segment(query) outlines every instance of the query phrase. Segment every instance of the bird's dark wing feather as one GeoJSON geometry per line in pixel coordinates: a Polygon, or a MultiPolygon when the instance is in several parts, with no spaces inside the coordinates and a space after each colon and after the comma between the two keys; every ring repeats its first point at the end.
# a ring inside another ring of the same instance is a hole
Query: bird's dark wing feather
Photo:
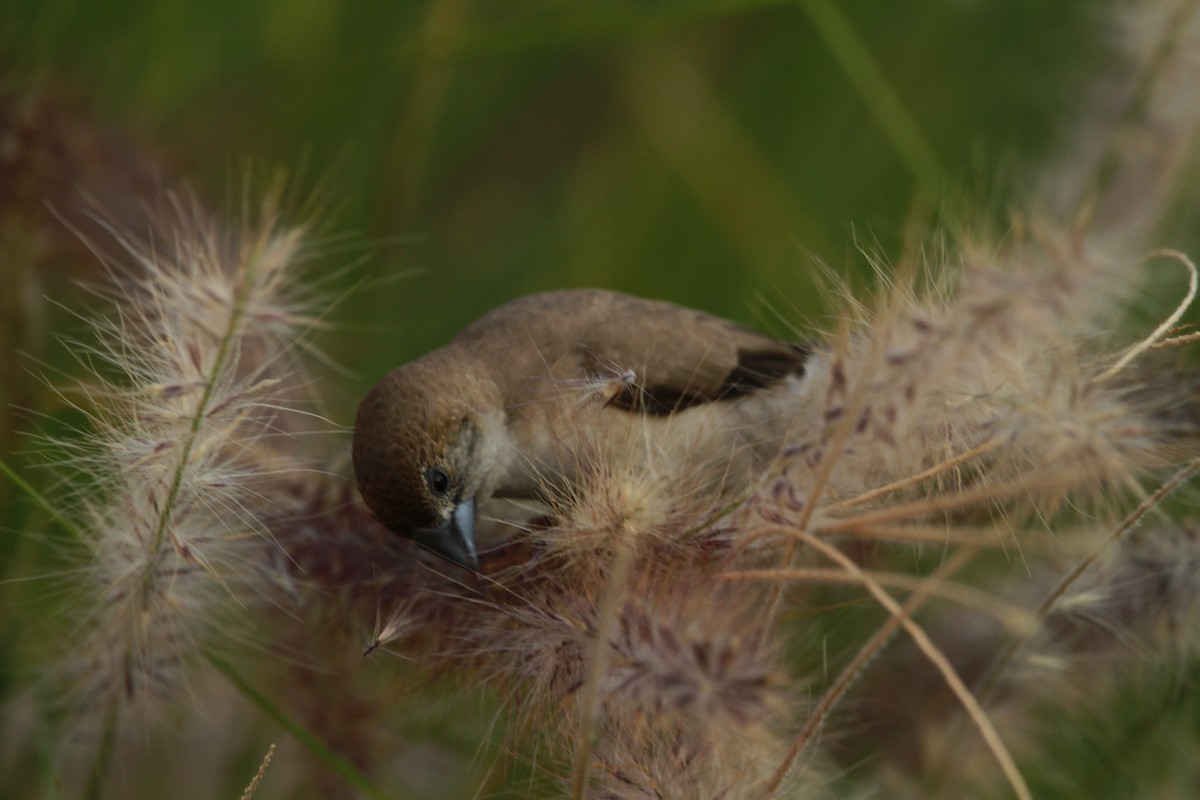
{"type": "Polygon", "coordinates": [[[808,351],[800,345],[781,343],[786,349],[756,350],[738,350],[736,363],[716,388],[685,384],[655,383],[652,374],[642,380],[625,384],[609,399],[608,405],[628,411],[658,415],[665,415],[710,402],[734,399],[774,385],[788,375],[802,375],[808,351]]]}

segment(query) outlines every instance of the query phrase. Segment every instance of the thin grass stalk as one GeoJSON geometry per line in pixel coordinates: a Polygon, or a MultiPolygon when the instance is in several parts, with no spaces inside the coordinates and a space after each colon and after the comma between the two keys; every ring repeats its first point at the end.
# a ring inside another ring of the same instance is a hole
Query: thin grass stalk
{"type": "Polygon", "coordinates": [[[965,684],[945,655],[932,641],[921,626],[915,623],[902,606],[891,597],[883,588],[837,548],[802,530],[793,530],[792,534],[812,547],[853,575],[868,589],[877,602],[887,610],[909,634],[919,649],[941,674],[947,685],[955,694],[989,747],[1019,800],[1032,800],[1032,795],[1010,752],[976,697],[965,684]]]}
{"type": "Polygon", "coordinates": [[[1034,612],[1037,625],[1006,645],[980,682],[979,697],[985,700],[989,698],[999,685],[999,681],[1018,653],[1026,646],[1060,601],[1077,581],[1092,568],[1099,558],[1111,547],[1117,543],[1152,510],[1163,502],[1166,498],[1200,471],[1200,457],[1187,464],[1151,495],[1145,499],[1094,549],[1078,562],[1075,566],[1053,589],[1034,612]]]}
{"type": "Polygon", "coordinates": [[[110,698],[101,729],[101,740],[93,759],[85,796],[90,800],[100,800],[106,787],[116,740],[116,734],[119,721],[120,701],[116,694],[110,698]]]}
{"type": "MultiPolygon", "coordinates": [[[[868,402],[867,391],[853,391],[849,393],[850,400],[842,416],[835,426],[826,451],[817,467],[812,486],[796,523],[798,528],[806,527],[815,512],[817,503],[829,482],[838,459],[853,433],[855,421],[864,404],[868,402]]],[[[782,602],[783,586],[779,585],[772,588],[763,628],[763,637],[772,628],[782,602]]],[[[789,568],[794,565],[796,540],[789,536],[784,545],[784,551],[780,561],[781,568],[789,568]]],[[[884,341],[876,340],[871,352],[872,366],[878,366],[882,361],[884,341]]],[[[875,370],[867,369],[863,375],[870,375],[875,370]]],[[[839,388],[835,374],[833,388],[839,388]]],[[[843,339],[839,343],[844,346],[847,340],[843,339]]],[[[842,373],[841,382],[847,380],[842,373]]]]}
{"type": "Polygon", "coordinates": [[[601,712],[600,688],[607,671],[612,649],[611,640],[618,621],[634,564],[636,546],[626,525],[622,524],[615,539],[613,561],[599,608],[593,643],[586,664],[587,673],[579,698],[579,726],[576,736],[572,770],[572,800],[583,800],[587,787],[596,728],[601,712]]]}
{"type": "MultiPolygon", "coordinates": [[[[863,573],[881,585],[909,590],[924,589],[932,596],[951,601],[962,607],[992,618],[1014,632],[1024,632],[1033,627],[1033,614],[1018,606],[1001,600],[987,592],[967,585],[946,581],[931,583],[927,578],[900,572],[883,572],[871,570],[863,573]]],[[[770,581],[826,584],[859,584],[858,578],[839,569],[815,567],[782,569],[775,568],[734,570],[718,574],[718,579],[725,581],[770,581]]]]}
{"type": "Polygon", "coordinates": [[[10,479],[21,491],[25,495],[35,502],[38,506],[49,515],[51,519],[69,533],[78,541],[83,541],[83,534],[53,503],[35,488],[1,458],[0,460],[0,471],[10,479]]]}
{"type": "Polygon", "coordinates": [[[210,653],[207,659],[226,680],[257,708],[286,731],[320,761],[353,787],[374,800],[403,800],[403,795],[399,795],[393,786],[386,794],[372,783],[353,763],[327,746],[319,737],[297,722],[281,708],[253,686],[228,662],[210,653]]]}
{"type": "Polygon", "coordinates": [[[910,114],[888,79],[838,6],[829,0],[801,0],[801,4],[845,76],[854,87],[888,140],[927,199],[938,198],[945,183],[945,172],[915,118],[910,114]]]}
{"type": "Polygon", "coordinates": [[[996,449],[1000,443],[995,440],[988,440],[953,457],[913,475],[870,490],[851,498],[827,505],[822,509],[827,513],[833,513],[874,501],[879,498],[905,490],[944,473],[996,449]]]}
{"type": "Polygon", "coordinates": [[[258,769],[242,794],[240,800],[252,800],[253,796],[261,783],[274,756],[276,749],[276,745],[271,743],[258,769]]]}
{"type": "MultiPolygon", "coordinates": [[[[765,785],[763,792],[766,796],[776,791],[793,768],[798,757],[813,740],[837,704],[842,700],[869,665],[882,651],[900,626],[901,617],[892,615],[862,646],[821,697],[809,713],[803,726],[777,768],[765,785]]],[[[909,597],[902,610],[908,616],[915,614],[932,595],[928,587],[940,580],[944,580],[965,566],[976,553],[964,548],[959,550],[936,571],[909,597]]]]}
{"type": "MultiPolygon", "coordinates": [[[[1119,541],[1149,513],[1171,494],[1200,471],[1200,457],[1187,464],[1150,496],[1146,498],[1091,552],[1079,562],[1053,589],[1034,612],[1035,625],[1003,646],[980,679],[976,695],[981,703],[989,703],[1001,684],[1002,678],[1021,652],[1028,646],[1058,603],[1075,583],[1088,572],[1104,552],[1119,541]]],[[[929,788],[930,796],[938,796],[943,778],[951,771],[947,768],[954,760],[962,741],[955,728],[945,740],[949,743],[943,749],[930,773],[935,778],[929,788]]]]}
{"type": "Polygon", "coordinates": [[[1127,135],[1130,129],[1144,125],[1153,99],[1154,90],[1164,81],[1164,73],[1185,43],[1185,33],[1192,18],[1200,8],[1200,0],[1181,0],[1166,24],[1153,52],[1147,59],[1135,90],[1108,139],[1107,145],[1089,180],[1089,188],[1082,195],[1072,217],[1071,225],[1080,237],[1093,232],[1096,211],[1120,170],[1129,145],[1127,135]]]}
{"type": "MultiPolygon", "coordinates": [[[[227,363],[233,343],[241,332],[247,297],[252,289],[258,268],[261,243],[257,243],[254,252],[249,259],[248,268],[236,291],[226,327],[218,346],[210,372],[192,417],[190,427],[159,518],[152,549],[156,552],[160,551],[167,527],[171,520],[175,502],[183,485],[184,475],[190,463],[190,456],[200,431],[220,377],[227,363]]],[[[154,564],[149,564],[142,583],[144,589],[154,564]]]]}
{"type": "Polygon", "coordinates": [[[1183,298],[1172,313],[1144,339],[1131,348],[1112,365],[1093,379],[1093,383],[1100,383],[1113,377],[1140,355],[1152,348],[1171,332],[1192,304],[1200,287],[1200,273],[1191,259],[1184,253],[1171,249],[1156,249],[1149,252],[1139,260],[1140,264],[1156,257],[1172,258],[1182,263],[1188,273],[1188,288],[1183,298]]]}

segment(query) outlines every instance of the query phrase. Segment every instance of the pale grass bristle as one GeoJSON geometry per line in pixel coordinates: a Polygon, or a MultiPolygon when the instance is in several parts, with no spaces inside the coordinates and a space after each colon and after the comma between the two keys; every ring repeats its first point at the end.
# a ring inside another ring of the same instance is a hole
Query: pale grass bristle
{"type": "Polygon", "coordinates": [[[654,730],[626,729],[598,749],[597,757],[600,765],[596,783],[588,797],[598,800],[749,800],[753,798],[815,798],[828,797],[825,773],[815,764],[808,765],[802,780],[789,782],[775,789],[766,788],[762,780],[782,754],[784,746],[780,740],[763,737],[752,740],[740,739],[732,730],[728,736],[699,743],[678,740],[654,730]]]}
{"type": "Polygon", "coordinates": [[[753,505],[765,519],[778,522],[823,518],[823,506],[839,507],[867,493],[975,450],[979,455],[943,476],[976,492],[963,505],[1010,502],[1017,497],[1048,505],[1079,491],[1096,494],[1108,486],[1125,486],[1136,474],[1171,463],[1176,444],[1167,429],[1165,408],[1180,401],[1180,394],[1137,398],[1121,380],[1099,380],[1106,362],[1095,333],[1133,287],[1116,279],[1121,267],[1084,258],[1039,257],[1027,246],[1001,262],[968,264],[963,293],[946,302],[939,291],[923,301],[912,291],[896,293],[900,305],[884,307],[869,325],[831,344],[822,425],[794,440],[784,452],[778,479],[756,494],[753,505]]]}
{"type": "Polygon", "coordinates": [[[241,800],[252,800],[255,793],[262,782],[276,750],[276,746],[273,742],[269,747],[256,773],[241,795],[241,800]]]}
{"type": "Polygon", "coordinates": [[[548,539],[551,546],[574,558],[595,558],[614,551],[617,537],[623,535],[645,542],[653,538],[668,540],[672,532],[682,527],[677,517],[690,509],[676,500],[670,475],[657,474],[638,465],[608,464],[599,459],[588,471],[578,487],[571,488],[567,496],[559,498],[556,516],[564,522],[559,526],[561,535],[548,539]]]}
{"type": "Polygon", "coordinates": [[[77,706],[109,717],[124,703],[171,693],[185,664],[194,660],[223,622],[238,585],[255,571],[248,563],[264,530],[255,513],[273,477],[304,466],[295,454],[272,458],[266,442],[284,431],[286,415],[276,405],[298,386],[289,350],[305,319],[291,287],[302,255],[300,231],[278,229],[272,219],[240,241],[226,239],[195,207],[180,199],[165,222],[169,242],[151,245],[125,240],[129,263],[112,265],[114,282],[97,292],[115,306],[93,321],[99,343],[83,348],[95,381],[74,402],[91,424],[83,439],[65,448],[63,466],[88,477],[77,480],[76,525],[88,554],[85,578],[79,590],[87,611],[78,626],[81,632],[65,657],[77,706]]]}
{"type": "MultiPolygon", "coordinates": [[[[1106,551],[1102,561],[1060,600],[999,679],[995,692],[988,697],[988,713],[1000,728],[1024,733],[1011,739],[1014,751],[1025,759],[1036,759],[1042,737],[1072,736],[1056,727],[1057,721],[1091,713],[1103,714],[1105,697],[1128,690],[1155,673],[1175,674],[1181,659],[1195,653],[1195,626],[1200,605],[1195,578],[1198,554],[1194,523],[1153,524],[1106,551]],[[1038,730],[1038,713],[1051,708],[1050,731],[1038,730]]],[[[906,645],[886,660],[888,669],[874,669],[861,696],[873,713],[874,735],[893,742],[904,770],[918,776],[922,770],[950,769],[978,783],[971,790],[978,793],[998,791],[986,750],[967,731],[938,676],[906,645]]],[[[982,686],[985,674],[1012,641],[1006,631],[977,614],[944,609],[931,622],[930,632],[963,674],[982,686]]],[[[1025,585],[992,587],[994,592],[1045,595],[1061,575],[1049,570],[1025,585]]],[[[917,791],[897,773],[890,788],[897,793],[917,791]]]]}
{"type": "Polygon", "coordinates": [[[1110,549],[1096,568],[1064,597],[1047,620],[1047,641],[1057,650],[1092,653],[1111,648],[1135,650],[1148,647],[1186,652],[1197,644],[1194,632],[1200,608],[1200,586],[1195,578],[1200,572],[1200,530],[1192,519],[1171,524],[1153,524],[1110,549]]]}
{"type": "Polygon", "coordinates": [[[1192,174],[1189,165],[1200,118],[1196,113],[1195,87],[1200,79],[1200,60],[1196,57],[1200,20],[1192,3],[1133,2],[1097,8],[1116,61],[1104,80],[1095,81],[1087,90],[1087,100],[1062,134],[1062,149],[1037,174],[1036,197],[1054,222],[1086,233],[1110,252],[1119,252],[1125,257],[1139,257],[1138,249],[1161,223],[1165,208],[1187,189],[1184,183],[1192,174]]]}
{"type": "Polygon", "coordinates": [[[634,418],[629,427],[634,430],[621,439],[634,442],[629,448],[588,440],[578,449],[577,480],[567,487],[547,483],[545,489],[556,534],[539,536],[552,556],[574,562],[591,562],[612,558],[618,539],[624,536],[636,551],[671,546],[699,536],[720,537],[711,524],[744,492],[752,475],[729,474],[729,464],[737,458],[714,446],[710,438],[720,439],[720,433],[707,432],[680,446],[677,435],[671,435],[672,448],[660,447],[654,420],[634,418]]]}
{"type": "Polygon", "coordinates": [[[611,647],[615,652],[602,689],[608,714],[617,723],[644,717],[650,727],[673,731],[684,740],[706,741],[735,732],[747,738],[770,730],[782,717],[784,682],[777,663],[777,655],[761,648],[760,613],[762,592],[752,589],[713,584],[710,570],[697,565],[670,577],[642,575],[633,578],[611,647]]]}

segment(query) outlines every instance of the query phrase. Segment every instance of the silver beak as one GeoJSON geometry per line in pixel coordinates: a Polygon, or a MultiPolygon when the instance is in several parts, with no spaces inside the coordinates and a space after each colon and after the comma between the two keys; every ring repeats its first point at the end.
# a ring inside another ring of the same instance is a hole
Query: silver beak
{"type": "Polygon", "coordinates": [[[451,517],[434,528],[413,530],[413,539],[417,544],[454,563],[477,572],[479,564],[474,538],[474,520],[475,502],[473,498],[457,504],[451,517]]]}

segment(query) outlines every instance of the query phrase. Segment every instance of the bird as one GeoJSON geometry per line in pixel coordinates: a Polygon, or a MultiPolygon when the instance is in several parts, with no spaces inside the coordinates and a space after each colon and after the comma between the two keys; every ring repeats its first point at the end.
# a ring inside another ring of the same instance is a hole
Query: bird
{"type": "Polygon", "coordinates": [[[492,498],[544,499],[553,487],[568,487],[580,480],[588,458],[625,457],[641,447],[679,462],[681,470],[709,462],[715,481],[736,466],[762,465],[778,454],[807,394],[814,350],[805,344],[778,339],[725,319],[676,304],[599,289],[545,291],[511,300],[471,323],[445,345],[388,372],[360,402],[352,442],[353,469],[363,501],[381,524],[462,568],[479,570],[474,518],[480,504],[492,498]]]}

